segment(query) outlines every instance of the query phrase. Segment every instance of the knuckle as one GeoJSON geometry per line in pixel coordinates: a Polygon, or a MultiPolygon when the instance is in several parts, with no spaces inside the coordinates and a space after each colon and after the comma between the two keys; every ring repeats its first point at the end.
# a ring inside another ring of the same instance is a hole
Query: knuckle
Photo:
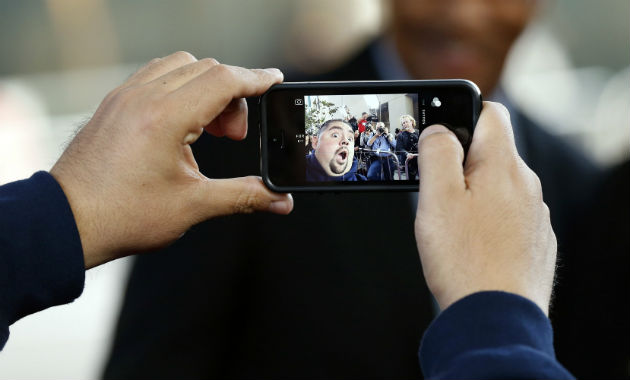
{"type": "Polygon", "coordinates": [[[205,58],[198,61],[193,65],[190,65],[195,67],[190,69],[196,72],[201,72],[206,71],[211,69],[219,64],[215,59],[211,58],[205,58]]]}
{"type": "Polygon", "coordinates": [[[233,71],[232,70],[228,65],[222,64],[218,64],[213,66],[211,69],[214,73],[216,75],[220,77],[228,78],[232,76],[233,75],[233,71]]]}
{"type": "Polygon", "coordinates": [[[174,53],[170,56],[178,60],[189,63],[191,62],[195,62],[198,60],[192,54],[186,51],[178,51],[174,53]]]}
{"type": "Polygon", "coordinates": [[[522,169],[521,172],[523,173],[521,176],[524,187],[532,199],[538,202],[543,202],[543,197],[542,184],[535,172],[531,169],[523,162],[521,165],[522,169]]]}
{"type": "Polygon", "coordinates": [[[532,190],[536,195],[540,195],[542,198],[542,184],[538,176],[532,169],[528,167],[522,159],[519,159],[520,163],[520,167],[524,174],[524,176],[530,184],[532,190]]]}
{"type": "Polygon", "coordinates": [[[548,219],[550,218],[550,210],[548,206],[544,201],[542,204],[543,209],[543,213],[547,220],[548,219]]]}
{"type": "Polygon", "coordinates": [[[208,58],[204,58],[198,61],[201,64],[208,67],[209,68],[219,64],[219,62],[215,59],[210,57],[208,58]]]}
{"type": "Polygon", "coordinates": [[[529,169],[529,171],[533,181],[535,190],[540,193],[541,197],[542,195],[542,183],[540,179],[536,173],[533,170],[529,169]]]}
{"type": "Polygon", "coordinates": [[[151,67],[161,62],[163,58],[154,58],[149,61],[136,70],[136,71],[129,76],[127,80],[129,80],[133,78],[140,73],[151,69],[151,67]]]}
{"type": "Polygon", "coordinates": [[[161,62],[163,59],[159,57],[155,58],[154,58],[149,61],[147,65],[151,65],[161,62]]]}
{"type": "Polygon", "coordinates": [[[236,202],[234,206],[234,213],[247,214],[263,208],[265,201],[260,192],[260,180],[254,177],[247,177],[242,179],[243,185],[236,202]]]}

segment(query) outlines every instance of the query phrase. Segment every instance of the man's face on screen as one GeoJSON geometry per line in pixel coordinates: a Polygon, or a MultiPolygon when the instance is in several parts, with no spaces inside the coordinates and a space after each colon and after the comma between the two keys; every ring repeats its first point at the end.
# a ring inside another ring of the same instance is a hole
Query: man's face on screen
{"type": "Polygon", "coordinates": [[[354,134],[352,128],[343,122],[333,122],[322,132],[314,145],[316,158],[326,173],[330,176],[340,176],[345,174],[352,168],[354,141],[354,134]]]}

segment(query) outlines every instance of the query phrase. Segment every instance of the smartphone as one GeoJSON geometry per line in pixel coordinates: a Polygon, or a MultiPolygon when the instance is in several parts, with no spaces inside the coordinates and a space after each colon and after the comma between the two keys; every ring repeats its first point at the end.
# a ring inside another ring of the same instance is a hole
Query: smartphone
{"type": "Polygon", "coordinates": [[[385,190],[417,191],[419,178],[417,160],[418,137],[424,128],[437,123],[444,125],[456,134],[466,153],[471,141],[475,125],[480,115],[482,104],[481,92],[473,82],[465,80],[410,80],[406,81],[309,82],[285,83],[273,86],[260,98],[261,160],[261,173],[266,186],[276,192],[366,191],[385,190]]]}

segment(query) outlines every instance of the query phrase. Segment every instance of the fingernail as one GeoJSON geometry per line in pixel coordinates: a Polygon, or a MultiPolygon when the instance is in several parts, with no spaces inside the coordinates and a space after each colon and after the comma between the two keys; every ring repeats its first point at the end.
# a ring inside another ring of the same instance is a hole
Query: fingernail
{"type": "Polygon", "coordinates": [[[273,213],[282,214],[286,214],[287,212],[288,205],[286,200],[282,200],[278,201],[273,201],[269,206],[268,211],[273,213]]]}
{"type": "Polygon", "coordinates": [[[292,194],[288,193],[286,194],[274,194],[278,197],[273,197],[276,199],[271,202],[268,209],[269,212],[281,214],[289,214],[293,209],[293,199],[292,194]]]}

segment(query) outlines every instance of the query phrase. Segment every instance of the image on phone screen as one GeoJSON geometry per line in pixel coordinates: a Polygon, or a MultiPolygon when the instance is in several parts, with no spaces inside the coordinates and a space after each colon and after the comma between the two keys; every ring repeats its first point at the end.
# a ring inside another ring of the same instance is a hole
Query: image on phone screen
{"type": "Polygon", "coordinates": [[[414,93],[387,94],[317,95],[308,95],[304,97],[305,134],[304,139],[306,166],[305,164],[305,182],[340,181],[389,181],[417,179],[417,161],[412,159],[417,155],[418,136],[417,121],[419,117],[418,95],[414,93]]]}

